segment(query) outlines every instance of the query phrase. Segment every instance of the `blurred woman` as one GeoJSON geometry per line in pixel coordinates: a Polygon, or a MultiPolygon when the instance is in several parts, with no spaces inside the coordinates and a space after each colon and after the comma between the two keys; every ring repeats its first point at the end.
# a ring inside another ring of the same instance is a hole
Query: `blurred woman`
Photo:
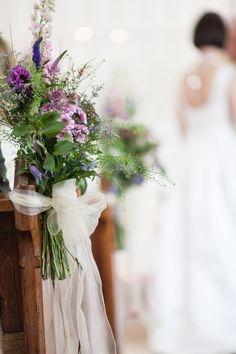
{"type": "MultiPolygon", "coordinates": [[[[4,158],[2,154],[1,147],[1,138],[0,141],[0,192],[7,192],[10,190],[9,183],[6,177],[6,170],[4,162],[5,162],[4,158]]],[[[6,43],[2,37],[0,35],[0,72],[1,74],[1,70],[5,70],[8,69],[9,65],[9,56],[7,55],[9,52],[8,47],[6,43]]],[[[0,111],[0,117],[1,115],[1,109],[0,111]]],[[[1,126],[0,128],[1,130],[1,126]]]]}
{"type": "Polygon", "coordinates": [[[236,353],[236,135],[234,129],[236,118],[236,76],[234,67],[228,61],[224,47],[226,42],[226,27],[220,16],[214,13],[207,13],[197,23],[194,34],[194,43],[201,55],[195,66],[185,75],[181,87],[181,96],[179,108],[179,121],[183,136],[178,176],[175,189],[167,203],[164,220],[158,236],[157,252],[154,265],[152,306],[153,314],[150,329],[150,346],[153,353],[162,354],[229,354],[236,353]]]}
{"type": "Polygon", "coordinates": [[[228,30],[228,38],[226,48],[231,59],[235,64],[236,60],[236,18],[234,17],[229,21],[228,30]]]}

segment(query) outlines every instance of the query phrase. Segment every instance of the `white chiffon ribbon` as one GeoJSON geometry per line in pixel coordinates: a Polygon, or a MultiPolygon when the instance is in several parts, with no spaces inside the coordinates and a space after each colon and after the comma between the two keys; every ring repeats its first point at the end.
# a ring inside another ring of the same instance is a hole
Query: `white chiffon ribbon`
{"type": "Polygon", "coordinates": [[[62,281],[56,280],[54,288],[50,279],[43,282],[44,314],[46,345],[46,354],[116,354],[116,348],[111,329],[106,315],[100,276],[92,254],[90,236],[96,228],[100,215],[106,206],[105,197],[100,193],[87,193],[77,198],[75,179],[62,182],[53,185],[52,199],[32,191],[14,190],[8,194],[18,212],[29,215],[36,215],[50,209],[47,224],[50,233],[56,237],[57,231],[62,230],[66,246],[69,250],[78,260],[81,267],[70,257],[70,263],[71,275],[62,281]]]}

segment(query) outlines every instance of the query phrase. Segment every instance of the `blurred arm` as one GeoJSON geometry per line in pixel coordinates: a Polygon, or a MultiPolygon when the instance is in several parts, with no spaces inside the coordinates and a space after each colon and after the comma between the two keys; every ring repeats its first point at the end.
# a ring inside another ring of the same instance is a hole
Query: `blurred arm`
{"type": "Polygon", "coordinates": [[[183,135],[184,136],[186,132],[186,122],[184,114],[185,99],[184,90],[184,79],[182,82],[179,90],[180,90],[178,102],[177,109],[177,118],[178,120],[181,133],[181,135],[183,135]]]}
{"type": "Polygon", "coordinates": [[[236,124],[236,76],[232,81],[230,86],[229,99],[230,111],[233,123],[236,124]]]}

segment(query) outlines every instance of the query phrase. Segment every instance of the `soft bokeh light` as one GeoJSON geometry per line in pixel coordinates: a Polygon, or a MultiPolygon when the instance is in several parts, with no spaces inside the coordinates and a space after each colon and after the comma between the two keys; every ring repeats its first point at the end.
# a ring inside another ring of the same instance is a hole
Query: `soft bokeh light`
{"type": "Polygon", "coordinates": [[[110,38],[113,43],[121,45],[127,42],[129,35],[128,37],[128,32],[126,30],[119,28],[112,30],[112,32],[110,34],[110,38]]]}
{"type": "Polygon", "coordinates": [[[90,40],[93,36],[93,30],[89,27],[85,27],[86,26],[82,27],[79,27],[75,32],[75,39],[78,41],[82,42],[86,42],[90,40]]]}

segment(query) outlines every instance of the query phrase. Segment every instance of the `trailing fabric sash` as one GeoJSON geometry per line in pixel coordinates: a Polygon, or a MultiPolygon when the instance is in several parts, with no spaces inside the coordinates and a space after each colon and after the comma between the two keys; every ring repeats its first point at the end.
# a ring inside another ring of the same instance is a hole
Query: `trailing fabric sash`
{"type": "Polygon", "coordinates": [[[62,230],[66,246],[73,257],[77,259],[80,266],[70,257],[70,263],[71,275],[64,280],[56,280],[53,287],[51,280],[45,280],[43,284],[46,349],[47,354],[116,354],[115,344],[106,315],[102,291],[101,279],[95,262],[92,253],[90,237],[97,225],[99,217],[106,206],[105,197],[100,193],[87,193],[77,198],[75,178],[53,185],[52,199],[32,191],[14,190],[8,194],[18,212],[29,215],[37,215],[49,209],[47,225],[49,232],[56,237],[57,233],[62,230]]]}

